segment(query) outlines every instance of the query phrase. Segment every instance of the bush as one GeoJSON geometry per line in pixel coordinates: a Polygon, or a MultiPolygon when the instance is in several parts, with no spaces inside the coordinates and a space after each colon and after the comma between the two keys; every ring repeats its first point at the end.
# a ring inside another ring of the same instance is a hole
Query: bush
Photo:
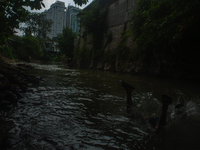
{"type": "Polygon", "coordinates": [[[18,59],[27,61],[31,59],[39,59],[42,55],[41,47],[40,43],[35,37],[31,36],[26,36],[22,37],[18,36],[13,36],[13,37],[9,39],[9,40],[6,44],[1,50],[4,55],[5,56],[11,59],[18,59]]]}
{"type": "Polygon", "coordinates": [[[73,58],[74,46],[74,40],[76,36],[75,32],[74,34],[72,30],[73,29],[67,28],[63,29],[63,30],[62,34],[59,34],[56,39],[56,40],[58,44],[57,46],[59,47],[60,51],[61,54],[66,56],[67,58],[71,59],[73,58]]]}
{"type": "Polygon", "coordinates": [[[153,62],[160,62],[164,68],[165,71],[170,70],[172,74],[176,72],[181,72],[180,76],[194,76],[198,76],[198,73],[194,70],[198,70],[198,64],[200,63],[199,48],[200,50],[199,41],[200,30],[199,26],[200,20],[199,16],[200,14],[200,0],[175,0],[168,0],[156,1],[158,0],[150,1],[138,0],[137,7],[133,13],[131,31],[136,43],[141,56],[142,54],[144,57],[144,62],[149,64],[153,62]]]}

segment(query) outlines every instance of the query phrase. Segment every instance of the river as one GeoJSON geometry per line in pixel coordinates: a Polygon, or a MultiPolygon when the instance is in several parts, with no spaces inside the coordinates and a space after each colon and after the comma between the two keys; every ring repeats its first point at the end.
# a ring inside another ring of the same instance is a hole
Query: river
{"type": "Polygon", "coordinates": [[[199,111],[200,99],[199,95],[200,87],[198,83],[193,83],[184,81],[143,76],[135,76],[127,74],[101,71],[96,70],[70,69],[64,66],[56,65],[51,65],[31,64],[36,67],[32,74],[43,78],[38,87],[31,87],[29,92],[25,93],[23,98],[19,101],[18,106],[7,112],[1,112],[0,116],[1,124],[0,129],[3,136],[7,137],[2,142],[9,141],[6,149],[25,150],[178,150],[186,150],[190,149],[195,150],[200,150],[200,141],[199,137],[200,131],[200,116],[199,111]],[[161,94],[165,94],[173,98],[173,104],[169,106],[168,115],[168,125],[159,133],[155,133],[148,123],[148,118],[155,116],[160,116],[161,112],[161,94]],[[133,103],[133,111],[131,116],[126,114],[126,92],[120,84],[118,80],[123,80],[135,87],[132,97],[133,103]],[[174,117],[174,106],[179,103],[182,103],[186,106],[185,111],[186,116],[182,116],[174,117]]]}

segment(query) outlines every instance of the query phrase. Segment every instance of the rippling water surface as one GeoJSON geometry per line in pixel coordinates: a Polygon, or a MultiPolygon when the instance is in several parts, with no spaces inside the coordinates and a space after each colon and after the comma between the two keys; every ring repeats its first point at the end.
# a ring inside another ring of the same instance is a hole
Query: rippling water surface
{"type": "Polygon", "coordinates": [[[32,74],[42,76],[45,81],[41,81],[39,87],[32,87],[30,92],[27,92],[16,108],[6,113],[1,112],[1,120],[2,122],[1,129],[5,135],[1,136],[3,142],[7,137],[10,144],[10,149],[29,150],[113,150],[117,149],[126,150],[166,150],[178,149],[185,150],[191,149],[196,150],[200,149],[200,143],[199,138],[200,130],[199,99],[199,84],[140,76],[133,76],[126,74],[89,70],[71,69],[62,66],[54,65],[45,65],[33,64],[37,69],[32,74]],[[161,110],[161,105],[160,98],[162,94],[166,94],[174,99],[173,105],[169,107],[168,124],[159,134],[155,134],[149,125],[147,119],[152,116],[160,116],[161,110]],[[134,108],[132,116],[126,114],[126,95],[125,91],[118,82],[121,79],[133,85],[136,89],[132,95],[134,108]],[[187,117],[181,116],[174,116],[173,108],[176,103],[185,103],[186,109],[187,117]]]}

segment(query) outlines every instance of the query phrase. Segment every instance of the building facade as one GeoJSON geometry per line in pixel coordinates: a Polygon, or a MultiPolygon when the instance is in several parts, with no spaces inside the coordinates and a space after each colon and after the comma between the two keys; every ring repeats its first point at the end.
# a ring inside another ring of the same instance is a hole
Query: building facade
{"type": "Polygon", "coordinates": [[[44,13],[44,14],[46,18],[47,19],[51,19],[53,21],[51,33],[49,33],[48,37],[52,39],[58,35],[56,34],[62,33],[62,32],[64,28],[65,26],[66,28],[66,10],[65,3],[60,1],[57,1],[49,7],[51,8],[47,10],[44,13]]]}
{"type": "Polygon", "coordinates": [[[52,28],[51,32],[48,35],[49,38],[52,39],[58,35],[56,34],[62,33],[63,29],[66,27],[71,28],[73,32],[79,34],[80,26],[80,24],[78,20],[77,15],[79,13],[80,9],[76,7],[70,5],[69,4],[67,8],[65,7],[65,3],[60,1],[56,1],[55,3],[50,6],[50,9],[44,11],[43,14],[45,15],[46,19],[50,19],[53,21],[52,28]]]}
{"type": "Polygon", "coordinates": [[[80,11],[80,9],[76,7],[69,5],[68,4],[67,11],[67,27],[71,28],[73,32],[77,33],[78,35],[80,31],[80,25],[79,18],[77,16],[80,11]]]}

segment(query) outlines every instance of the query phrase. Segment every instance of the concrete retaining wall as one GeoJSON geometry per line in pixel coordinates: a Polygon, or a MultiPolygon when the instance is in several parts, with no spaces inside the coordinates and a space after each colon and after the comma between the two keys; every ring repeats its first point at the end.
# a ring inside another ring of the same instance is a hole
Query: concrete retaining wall
{"type": "Polygon", "coordinates": [[[133,10],[136,4],[136,0],[119,0],[109,6],[108,21],[108,26],[110,27],[112,27],[116,26],[121,25],[129,21],[131,16],[130,12],[133,10]]]}
{"type": "MultiPolygon", "coordinates": [[[[131,11],[133,11],[136,6],[136,1],[138,0],[108,0],[109,6],[109,10],[107,18],[108,28],[109,32],[111,32],[112,36],[112,41],[109,43],[105,45],[104,53],[105,55],[110,52],[117,54],[117,48],[121,42],[122,40],[122,33],[128,29],[130,25],[131,11]]],[[[93,68],[97,68],[107,70],[112,70],[128,72],[132,71],[135,67],[136,66],[132,66],[132,62],[129,62],[129,60],[122,62],[117,58],[120,58],[116,55],[115,61],[114,65],[109,63],[110,62],[105,62],[105,58],[101,58],[98,62],[94,64],[92,59],[90,65],[87,66],[93,68]]],[[[127,37],[125,42],[128,52],[129,54],[129,51],[132,55],[136,49],[132,37],[127,37]]],[[[90,50],[91,46],[90,42],[87,39],[87,49],[90,50]]],[[[84,45],[81,43],[84,42],[83,40],[79,40],[81,41],[80,45],[84,45]]],[[[82,31],[84,31],[83,26],[81,30],[82,31]]],[[[106,38],[105,41],[104,43],[106,43],[106,38]]],[[[106,57],[108,56],[103,56],[106,57]]]]}

